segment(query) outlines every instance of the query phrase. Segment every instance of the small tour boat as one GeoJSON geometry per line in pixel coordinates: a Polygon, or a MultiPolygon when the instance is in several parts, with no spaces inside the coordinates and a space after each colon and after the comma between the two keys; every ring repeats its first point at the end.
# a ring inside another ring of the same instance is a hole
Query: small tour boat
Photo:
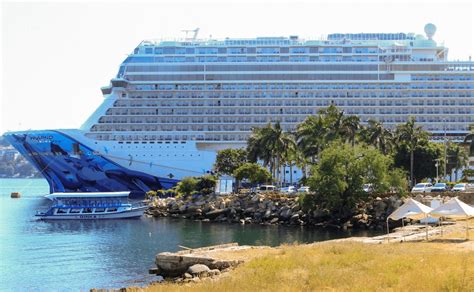
{"type": "Polygon", "coordinates": [[[136,218],[142,216],[147,206],[144,202],[132,203],[128,200],[130,192],[102,192],[94,193],[55,193],[44,196],[54,202],[47,212],[37,212],[36,216],[43,220],[72,219],[78,220],[91,219],[113,219],[136,218]]]}

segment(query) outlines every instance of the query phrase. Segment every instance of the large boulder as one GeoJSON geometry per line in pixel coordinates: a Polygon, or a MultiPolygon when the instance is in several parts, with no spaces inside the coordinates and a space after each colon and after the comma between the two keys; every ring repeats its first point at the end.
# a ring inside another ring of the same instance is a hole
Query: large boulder
{"type": "Polygon", "coordinates": [[[188,273],[194,276],[201,276],[209,273],[211,270],[209,267],[203,264],[194,264],[187,269],[187,273],[188,273]]]}

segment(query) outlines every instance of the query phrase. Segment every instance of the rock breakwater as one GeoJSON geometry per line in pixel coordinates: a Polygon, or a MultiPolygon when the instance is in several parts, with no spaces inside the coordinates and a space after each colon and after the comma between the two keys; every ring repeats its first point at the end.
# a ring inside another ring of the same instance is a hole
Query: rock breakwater
{"type": "MultiPolygon", "coordinates": [[[[186,218],[195,220],[244,224],[285,225],[314,226],[328,228],[347,229],[351,228],[368,229],[383,229],[387,216],[402,204],[405,199],[394,195],[382,197],[375,197],[366,202],[360,203],[352,214],[337,217],[326,209],[320,208],[309,210],[303,210],[298,196],[285,195],[272,193],[273,194],[238,194],[226,196],[206,195],[189,198],[155,198],[150,201],[147,214],[156,217],[163,217],[186,218]]],[[[414,198],[429,205],[432,199],[436,199],[442,203],[450,198],[449,196],[439,196],[435,197],[418,194],[414,198]]]]}

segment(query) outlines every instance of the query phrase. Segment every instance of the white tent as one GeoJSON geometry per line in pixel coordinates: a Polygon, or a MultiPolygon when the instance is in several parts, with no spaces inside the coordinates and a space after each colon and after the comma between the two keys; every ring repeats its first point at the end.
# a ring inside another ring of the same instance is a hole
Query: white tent
{"type": "Polygon", "coordinates": [[[430,215],[434,217],[442,217],[459,218],[474,217],[474,208],[461,201],[457,198],[453,198],[444,204],[436,208],[430,212],[430,215]]]}
{"type": "Polygon", "coordinates": [[[447,217],[455,219],[464,218],[466,219],[466,238],[469,239],[469,223],[467,219],[470,217],[474,217],[474,208],[461,201],[456,197],[450,200],[444,204],[436,208],[430,212],[430,216],[437,217],[447,217]]]}
{"type": "MultiPolygon", "coordinates": [[[[388,221],[389,219],[396,220],[407,218],[418,220],[429,217],[427,216],[433,209],[415,200],[410,198],[405,203],[387,217],[387,233],[389,233],[389,228],[388,221]]],[[[428,237],[428,228],[426,225],[426,237],[428,237]]]]}
{"type": "Polygon", "coordinates": [[[405,203],[392,213],[388,217],[388,219],[397,220],[404,218],[408,218],[412,219],[417,220],[427,217],[427,214],[431,212],[433,209],[415,200],[410,198],[405,203]]]}

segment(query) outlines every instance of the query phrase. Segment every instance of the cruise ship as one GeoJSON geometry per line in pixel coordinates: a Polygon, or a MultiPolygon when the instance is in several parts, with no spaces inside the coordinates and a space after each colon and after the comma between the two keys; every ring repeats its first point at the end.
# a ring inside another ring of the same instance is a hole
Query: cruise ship
{"type": "MultiPolygon", "coordinates": [[[[381,121],[388,127],[394,127],[414,115],[419,124],[432,133],[432,139],[462,140],[474,120],[474,65],[472,61],[449,61],[448,48],[434,40],[436,28],[432,23],[424,27],[425,35],[410,33],[334,33],[320,39],[306,40],[297,36],[281,37],[261,37],[246,39],[201,40],[195,37],[181,40],[143,40],[121,64],[117,73],[108,86],[101,88],[104,97],[103,102],[79,129],[9,132],[4,135],[48,180],[51,192],[105,192],[128,191],[142,193],[152,189],[165,189],[173,186],[184,176],[198,176],[211,172],[217,150],[244,147],[253,127],[259,127],[279,121],[285,130],[291,131],[308,116],[316,114],[322,108],[334,104],[350,115],[358,115],[363,123],[372,118],[381,121]]],[[[298,170],[292,177],[298,178],[298,170]]]]}

